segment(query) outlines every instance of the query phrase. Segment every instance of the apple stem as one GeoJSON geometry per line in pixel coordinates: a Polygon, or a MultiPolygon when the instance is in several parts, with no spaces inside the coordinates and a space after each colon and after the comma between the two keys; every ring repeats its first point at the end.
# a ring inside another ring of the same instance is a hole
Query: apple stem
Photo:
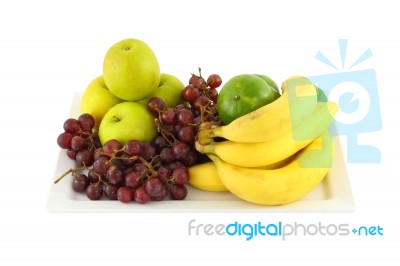
{"type": "Polygon", "coordinates": [[[118,122],[121,120],[116,116],[114,116],[112,117],[114,121],[118,122]]]}

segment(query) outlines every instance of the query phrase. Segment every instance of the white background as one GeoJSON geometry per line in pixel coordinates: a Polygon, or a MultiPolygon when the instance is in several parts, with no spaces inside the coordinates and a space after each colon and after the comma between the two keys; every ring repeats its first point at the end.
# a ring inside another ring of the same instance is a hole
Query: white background
{"type": "Polygon", "coordinates": [[[0,3],[0,243],[0,265],[18,265],[35,262],[41,265],[124,265],[173,261],[179,265],[202,265],[206,262],[216,263],[242,262],[248,265],[278,265],[291,262],[310,265],[370,262],[375,265],[399,265],[399,181],[398,100],[400,96],[398,84],[399,57],[398,26],[399,22],[398,7],[391,1],[312,1],[281,1],[277,4],[251,0],[239,1],[177,1],[94,1],[90,3],[63,1],[4,1],[0,3]],[[279,82],[294,74],[317,75],[337,72],[313,59],[319,49],[336,64],[341,65],[337,40],[342,38],[349,39],[348,58],[350,64],[369,47],[375,55],[353,70],[376,69],[384,130],[359,136],[363,142],[379,147],[382,153],[382,162],[378,164],[349,164],[348,169],[356,204],[355,211],[350,213],[263,213],[241,214],[176,213],[146,214],[85,213],[67,214],[46,212],[46,202],[52,182],[59,149],[55,141],[68,115],[73,93],[84,90],[89,82],[101,73],[103,58],[107,49],[115,42],[130,37],[142,39],[152,47],[158,58],[163,72],[171,73],[186,83],[191,73],[202,67],[204,75],[218,73],[224,78],[243,73],[265,73],[279,82]],[[347,223],[353,225],[380,225],[385,235],[372,237],[297,237],[284,242],[276,239],[260,238],[247,242],[242,238],[214,237],[188,237],[187,224],[193,217],[200,223],[225,223],[237,220],[247,223],[271,220],[291,223],[296,221],[307,223],[347,223]]]}

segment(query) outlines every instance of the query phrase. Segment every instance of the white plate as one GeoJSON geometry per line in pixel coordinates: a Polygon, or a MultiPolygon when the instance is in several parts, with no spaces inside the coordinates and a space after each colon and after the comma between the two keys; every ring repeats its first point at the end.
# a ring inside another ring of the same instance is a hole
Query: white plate
{"type": "MultiPolygon", "coordinates": [[[[249,203],[242,200],[227,192],[207,192],[188,186],[188,195],[186,199],[182,201],[165,200],[158,202],[150,202],[143,205],[133,202],[125,204],[118,201],[113,201],[109,200],[104,196],[102,200],[96,201],[89,200],[85,195],[74,192],[71,187],[72,178],[67,176],[57,184],[52,184],[47,203],[48,210],[52,212],[166,212],[346,212],[354,210],[354,202],[350,186],[342,149],[338,138],[335,139],[337,149],[333,167],[325,178],[316,188],[303,198],[293,203],[279,206],[263,206],[249,203]]],[[[69,169],[74,167],[74,162],[66,156],[65,150],[60,150],[55,172],[52,181],[69,169]]],[[[70,117],[78,117],[81,93],[75,93],[71,108],[70,117]]]]}

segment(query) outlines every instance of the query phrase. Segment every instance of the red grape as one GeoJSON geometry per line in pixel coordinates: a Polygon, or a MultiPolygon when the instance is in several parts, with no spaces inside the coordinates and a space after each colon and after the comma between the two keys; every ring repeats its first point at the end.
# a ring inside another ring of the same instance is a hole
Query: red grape
{"type": "Polygon", "coordinates": [[[188,155],[191,148],[190,147],[187,143],[180,141],[176,142],[172,145],[172,150],[174,155],[178,160],[183,158],[187,156],[188,155]]]}
{"type": "Polygon", "coordinates": [[[159,155],[160,155],[160,159],[165,162],[167,163],[172,162],[175,158],[174,154],[171,148],[167,147],[162,149],[159,155]]]}
{"type": "Polygon", "coordinates": [[[189,80],[189,84],[193,85],[196,88],[202,89],[206,87],[207,85],[205,79],[200,76],[199,76],[192,74],[191,78],[189,80]]]}
{"type": "Polygon", "coordinates": [[[215,89],[210,89],[207,93],[208,97],[212,100],[214,104],[216,104],[218,99],[218,91],[215,89]]]}
{"type": "Polygon", "coordinates": [[[134,191],[134,198],[135,202],[141,203],[142,204],[146,203],[150,200],[150,196],[146,191],[143,186],[138,188],[134,191]]]}
{"type": "Polygon", "coordinates": [[[177,113],[181,111],[182,110],[189,110],[189,109],[186,105],[182,104],[180,104],[176,106],[175,109],[175,110],[177,113]]]}
{"type": "Polygon", "coordinates": [[[104,192],[108,199],[112,200],[116,200],[118,199],[117,194],[119,187],[115,185],[111,184],[107,184],[105,187],[104,192]]]}
{"type": "Polygon", "coordinates": [[[189,179],[189,172],[187,168],[175,168],[172,173],[172,177],[174,178],[175,182],[175,184],[180,185],[184,185],[188,183],[189,179]]]}
{"type": "Polygon", "coordinates": [[[108,154],[112,154],[121,149],[122,148],[122,144],[117,140],[115,139],[111,139],[104,143],[103,147],[103,151],[108,154]]]}
{"type": "Polygon", "coordinates": [[[189,126],[184,126],[179,130],[178,135],[179,140],[183,141],[188,143],[194,141],[195,139],[196,132],[194,128],[195,127],[189,126]]]}
{"type": "Polygon", "coordinates": [[[174,161],[169,164],[169,168],[172,170],[176,169],[177,168],[185,167],[185,166],[181,161],[175,160],[177,161],[174,161]]]}
{"type": "Polygon", "coordinates": [[[104,156],[104,155],[100,153],[104,152],[102,147],[98,147],[100,148],[96,148],[93,153],[94,159],[95,161],[99,159],[99,158],[104,156]]]}
{"type": "Polygon", "coordinates": [[[100,157],[100,158],[95,161],[94,161],[93,165],[92,170],[104,177],[107,175],[107,172],[110,166],[109,165],[109,159],[105,157],[100,157]]]}
{"type": "Polygon", "coordinates": [[[81,126],[82,130],[86,131],[90,131],[94,128],[95,122],[95,120],[91,114],[85,113],[86,114],[82,114],[78,117],[78,121],[80,121],[81,126]]]}
{"type": "Polygon", "coordinates": [[[81,124],[78,120],[73,118],[68,118],[64,123],[63,127],[66,133],[67,132],[73,134],[74,134],[78,133],[81,129],[81,124]]]}
{"type": "Polygon", "coordinates": [[[146,191],[149,195],[153,197],[157,196],[161,193],[164,186],[164,185],[159,178],[151,178],[145,182],[144,187],[146,191]]]}
{"type": "Polygon", "coordinates": [[[71,148],[76,151],[79,151],[87,148],[87,144],[86,139],[83,138],[83,137],[76,135],[71,140],[71,148]]]}
{"type": "Polygon", "coordinates": [[[136,189],[137,188],[143,184],[143,179],[142,181],[141,175],[139,172],[135,171],[132,171],[125,175],[125,185],[132,188],[132,189],[136,189]]]}
{"type": "Polygon", "coordinates": [[[92,165],[93,163],[93,153],[90,151],[85,149],[77,152],[76,157],[75,159],[78,166],[78,167],[82,167],[84,166],[88,167],[92,165]]]}
{"type": "Polygon", "coordinates": [[[72,149],[68,149],[67,151],[67,155],[70,159],[75,160],[76,160],[76,157],[77,151],[76,151],[72,149]]]}
{"type": "Polygon", "coordinates": [[[193,113],[189,110],[187,109],[185,109],[178,112],[177,117],[178,122],[184,125],[192,124],[194,119],[193,113]]]}
{"type": "Polygon", "coordinates": [[[197,88],[196,89],[193,85],[189,84],[189,85],[185,87],[182,91],[181,96],[181,98],[190,103],[192,103],[201,95],[201,91],[197,88]]]}
{"type": "Polygon", "coordinates": [[[63,149],[70,149],[71,147],[71,141],[73,137],[72,133],[64,132],[60,134],[57,139],[57,142],[60,148],[61,147],[63,149]]]}
{"type": "Polygon", "coordinates": [[[171,176],[172,170],[164,166],[160,166],[157,171],[158,172],[158,176],[161,181],[163,182],[167,182],[171,176]]]}
{"type": "Polygon", "coordinates": [[[166,108],[165,102],[160,98],[158,97],[152,97],[148,102],[148,109],[151,113],[156,114],[157,114],[166,108]]]}
{"type": "Polygon", "coordinates": [[[156,196],[151,197],[151,199],[158,201],[161,201],[165,199],[168,195],[168,189],[164,186],[163,185],[162,191],[156,196]]]}
{"type": "Polygon", "coordinates": [[[103,194],[103,189],[101,185],[97,184],[91,184],[87,187],[86,192],[86,194],[89,199],[92,200],[98,200],[102,198],[103,194]]]}
{"type": "Polygon", "coordinates": [[[148,168],[145,164],[141,163],[137,163],[136,165],[135,163],[134,170],[135,171],[137,171],[140,175],[144,175],[145,173],[148,169],[148,168]]]}
{"type": "Polygon", "coordinates": [[[128,155],[133,156],[139,156],[141,153],[143,148],[141,142],[136,140],[131,140],[126,143],[124,147],[124,150],[128,155]]]}
{"type": "Polygon", "coordinates": [[[121,185],[124,180],[124,176],[123,171],[115,167],[112,167],[108,169],[106,176],[107,179],[110,183],[119,186],[117,185],[121,185]]]}
{"type": "Polygon", "coordinates": [[[170,189],[170,194],[172,199],[175,200],[182,200],[186,198],[187,194],[187,190],[185,186],[181,185],[172,185],[170,189]]]}
{"type": "Polygon", "coordinates": [[[73,190],[80,193],[85,192],[87,187],[89,186],[89,180],[87,176],[83,174],[75,172],[74,175],[73,173],[74,179],[72,185],[73,190]]]}
{"type": "Polygon", "coordinates": [[[220,76],[217,74],[213,74],[209,76],[207,80],[207,85],[212,89],[214,89],[218,87],[222,84],[222,80],[220,76]]]}
{"type": "Polygon", "coordinates": [[[122,202],[125,203],[127,203],[133,200],[134,198],[134,194],[133,190],[129,187],[125,186],[121,187],[120,187],[117,192],[117,199],[122,202]]]}
{"type": "Polygon", "coordinates": [[[182,161],[184,165],[188,167],[196,164],[198,160],[198,153],[193,150],[190,150],[189,154],[185,157],[180,160],[182,161]]]}
{"type": "Polygon", "coordinates": [[[211,100],[205,95],[202,95],[196,99],[194,103],[194,108],[198,110],[200,110],[202,106],[207,106],[211,100]]]}
{"type": "Polygon", "coordinates": [[[148,141],[144,141],[146,142],[142,142],[142,151],[141,155],[145,160],[149,160],[154,157],[157,153],[156,149],[154,144],[148,141]]]}
{"type": "Polygon", "coordinates": [[[161,121],[164,123],[168,125],[174,125],[176,122],[176,113],[174,109],[172,108],[168,108],[162,112],[161,115],[161,121]]]}
{"type": "Polygon", "coordinates": [[[157,135],[157,136],[153,141],[153,143],[156,148],[158,152],[160,151],[167,146],[167,142],[165,138],[161,135],[157,135]]]}

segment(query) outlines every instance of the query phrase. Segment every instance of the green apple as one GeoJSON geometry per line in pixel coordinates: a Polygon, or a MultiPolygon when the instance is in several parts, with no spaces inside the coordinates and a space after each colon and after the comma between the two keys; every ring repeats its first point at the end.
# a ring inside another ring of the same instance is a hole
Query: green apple
{"type": "Polygon", "coordinates": [[[98,129],[101,121],[104,116],[109,109],[115,105],[123,101],[117,97],[109,91],[106,85],[102,76],[99,76],[90,82],[83,94],[81,99],[81,103],[80,108],[81,113],[89,113],[94,117],[95,121],[95,129],[98,129]]]}
{"type": "Polygon", "coordinates": [[[140,103],[147,104],[149,99],[152,97],[159,97],[164,100],[167,107],[173,108],[179,104],[184,102],[182,101],[181,94],[185,86],[179,79],[172,75],[168,74],[162,73],[160,78],[160,82],[158,87],[152,95],[147,98],[143,100],[139,101],[140,103]]]}
{"type": "Polygon", "coordinates": [[[99,137],[102,144],[111,139],[115,139],[124,144],[130,140],[149,141],[153,139],[156,136],[157,132],[153,116],[144,105],[136,102],[130,102],[126,101],[118,104],[109,109],[101,121],[99,129],[99,137]]]}
{"type": "Polygon", "coordinates": [[[151,95],[155,91],[159,84],[160,80],[160,69],[158,61],[152,49],[143,41],[136,39],[126,39],[116,43],[110,47],[105,56],[103,64],[103,75],[105,83],[111,92],[118,97],[127,101],[136,101],[141,100],[151,95]]]}

